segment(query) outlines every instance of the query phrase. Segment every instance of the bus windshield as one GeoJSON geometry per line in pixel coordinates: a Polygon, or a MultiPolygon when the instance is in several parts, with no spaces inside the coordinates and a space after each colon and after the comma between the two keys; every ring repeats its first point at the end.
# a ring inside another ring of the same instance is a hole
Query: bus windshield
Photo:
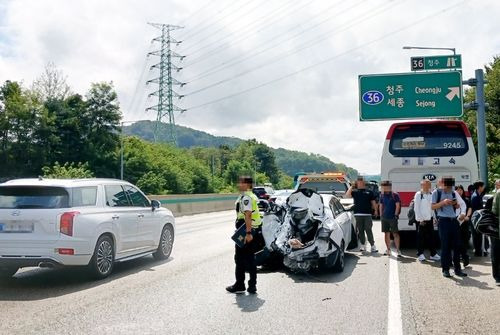
{"type": "Polygon", "coordinates": [[[466,136],[461,126],[454,124],[415,124],[413,125],[403,125],[396,127],[390,140],[389,150],[392,155],[396,157],[414,157],[437,156],[461,156],[467,153],[468,147],[466,136]]]}

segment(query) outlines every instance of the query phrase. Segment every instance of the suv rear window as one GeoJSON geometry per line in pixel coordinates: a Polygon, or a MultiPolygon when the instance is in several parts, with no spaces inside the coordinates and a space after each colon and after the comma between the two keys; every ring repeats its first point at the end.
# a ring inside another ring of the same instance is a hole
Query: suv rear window
{"type": "Polygon", "coordinates": [[[67,190],[61,187],[31,186],[2,186],[0,189],[0,208],[7,209],[44,209],[65,208],[69,208],[69,195],[67,190]]]}

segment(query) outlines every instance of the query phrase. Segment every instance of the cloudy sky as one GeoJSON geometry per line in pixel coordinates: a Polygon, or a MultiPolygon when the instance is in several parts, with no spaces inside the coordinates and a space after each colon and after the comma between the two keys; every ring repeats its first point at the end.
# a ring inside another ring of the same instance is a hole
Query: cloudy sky
{"type": "Polygon", "coordinates": [[[381,149],[390,122],[359,122],[357,75],[369,73],[407,72],[410,56],[441,53],[436,51],[402,50],[403,45],[454,47],[463,57],[463,74],[466,79],[500,52],[500,2],[496,0],[367,0],[151,0],[147,1],[117,0],[0,0],[0,83],[8,79],[22,81],[27,87],[40,74],[45,64],[52,62],[66,74],[68,82],[75,92],[84,93],[91,82],[112,80],[117,90],[125,120],[155,119],[156,114],[143,110],[155,101],[146,95],[155,88],[144,84],[156,75],[148,69],[158,58],[145,56],[157,47],[149,42],[160,32],[145,23],[155,22],[179,25],[185,27],[172,32],[173,37],[183,42],[173,49],[187,58],[177,64],[185,69],[175,75],[178,80],[189,83],[176,91],[187,96],[176,104],[189,110],[176,118],[178,123],[215,134],[257,139],[271,146],[323,154],[336,162],[342,162],[365,173],[379,173],[381,149]]]}

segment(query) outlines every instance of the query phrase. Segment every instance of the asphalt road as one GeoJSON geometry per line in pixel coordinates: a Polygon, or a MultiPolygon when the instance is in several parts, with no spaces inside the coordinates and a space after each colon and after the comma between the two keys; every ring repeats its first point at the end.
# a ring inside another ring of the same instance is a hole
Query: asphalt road
{"type": "MultiPolygon", "coordinates": [[[[346,267],[343,273],[318,273],[296,275],[285,271],[258,273],[258,294],[237,296],[226,293],[224,287],[234,282],[233,245],[229,238],[233,230],[233,212],[216,213],[179,218],[173,256],[167,262],[157,262],[149,257],[117,265],[112,276],[104,281],[90,281],[82,269],[24,269],[11,280],[0,283],[0,334],[263,334],[498,334],[500,327],[500,288],[494,287],[489,260],[475,258],[466,270],[470,277],[447,279],[442,277],[439,265],[432,262],[421,263],[415,260],[415,249],[404,250],[404,258],[397,260],[378,254],[351,252],[346,256],[346,267]]],[[[376,223],[374,228],[379,249],[383,250],[380,224],[376,223]]]]}

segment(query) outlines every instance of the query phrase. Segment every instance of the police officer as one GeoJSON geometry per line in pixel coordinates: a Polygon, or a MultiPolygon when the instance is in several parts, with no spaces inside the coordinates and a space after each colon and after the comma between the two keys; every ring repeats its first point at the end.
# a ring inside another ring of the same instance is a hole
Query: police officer
{"type": "Polygon", "coordinates": [[[245,224],[246,229],[245,246],[242,248],[237,245],[235,247],[235,274],[236,280],[235,284],[226,288],[229,293],[245,293],[245,272],[249,272],[250,278],[248,282],[248,287],[247,291],[254,295],[257,291],[256,285],[257,283],[257,270],[255,260],[255,253],[263,243],[261,227],[261,219],[258,207],[258,198],[252,191],[253,179],[250,177],[240,177],[239,182],[239,189],[241,193],[236,203],[237,218],[236,223],[236,230],[245,224]]]}
{"type": "MultiPolygon", "coordinates": [[[[454,272],[456,276],[464,277],[468,275],[461,270],[460,257],[460,251],[461,243],[459,229],[459,224],[456,213],[456,209],[461,207],[458,201],[462,201],[459,195],[453,189],[455,182],[452,177],[444,177],[442,180],[442,189],[436,189],[432,194],[432,210],[435,210],[438,222],[438,230],[441,242],[441,264],[443,276],[448,278],[451,277],[449,270],[453,260],[454,272]],[[452,257],[453,250],[453,259],[452,257]]],[[[461,211],[460,218],[462,221],[465,217],[465,203],[461,211]]]]}

